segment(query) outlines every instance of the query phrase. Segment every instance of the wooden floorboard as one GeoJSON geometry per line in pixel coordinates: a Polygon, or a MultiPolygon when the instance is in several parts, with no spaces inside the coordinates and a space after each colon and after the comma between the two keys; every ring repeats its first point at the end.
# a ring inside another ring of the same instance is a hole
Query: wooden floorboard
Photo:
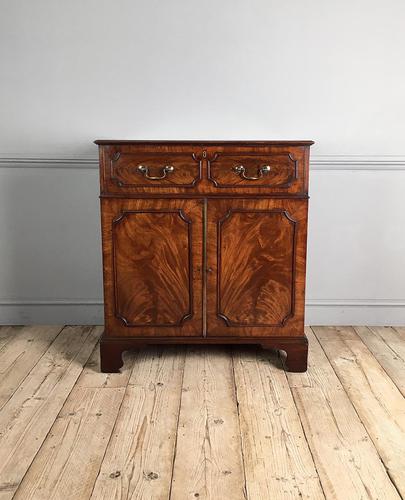
{"type": "Polygon", "coordinates": [[[33,327],[23,327],[10,330],[7,336],[8,341],[0,350],[0,409],[2,408],[45,352],[62,329],[62,326],[35,326],[33,327]]]}
{"type": "Polygon", "coordinates": [[[75,384],[99,337],[99,332],[90,327],[72,327],[64,329],[64,333],[59,335],[12,396],[0,411],[0,499],[12,498],[54,422],[65,401],[75,384]]]}
{"type": "Polygon", "coordinates": [[[254,499],[283,499],[288,498],[323,499],[324,497],[311,455],[301,424],[281,361],[274,355],[260,349],[236,348],[234,356],[235,376],[245,463],[247,497],[254,499]]]}
{"type": "Polygon", "coordinates": [[[307,373],[285,373],[278,355],[255,347],[168,347],[150,348],[124,355],[124,366],[120,374],[102,374],[99,370],[98,341],[102,327],[21,326],[0,328],[0,499],[36,500],[61,499],[213,500],[332,499],[400,499],[405,493],[405,327],[315,327],[306,331],[310,342],[309,366],[307,373]]]}
{"type": "Polygon", "coordinates": [[[308,328],[306,332],[310,344],[309,365],[306,373],[289,373],[288,377],[295,401],[326,497],[344,500],[348,499],[377,498],[396,499],[400,498],[388,475],[376,449],[348,396],[316,338],[308,328]]]}
{"type": "Polygon", "coordinates": [[[0,354],[2,351],[3,347],[9,343],[12,339],[14,341],[15,338],[18,334],[18,332],[27,327],[19,326],[0,326],[0,354]]]}
{"type": "Polygon", "coordinates": [[[367,346],[398,388],[404,397],[405,395],[405,331],[397,330],[390,327],[363,327],[354,327],[355,331],[367,346]]]}
{"type": "Polygon", "coordinates": [[[235,500],[241,500],[245,497],[244,490],[245,486],[240,433],[238,415],[236,411],[236,402],[232,360],[229,349],[212,347],[208,350],[199,346],[188,349],[184,372],[177,438],[177,442],[172,484],[172,499],[181,500],[191,498],[231,498],[235,500]]]}
{"type": "Polygon", "coordinates": [[[182,384],[185,356],[185,348],[168,347],[156,349],[146,349],[136,354],[134,367],[105,457],[92,494],[92,499],[136,499],[149,500],[168,498],[170,493],[182,384]]]}
{"type": "Polygon", "coordinates": [[[384,464],[391,479],[402,496],[405,496],[405,399],[387,373],[352,327],[316,327],[314,330],[328,358],[366,429],[384,464]]]}
{"type": "Polygon", "coordinates": [[[43,499],[64,500],[68,498],[89,498],[91,493],[124,396],[125,389],[128,382],[132,363],[127,363],[125,371],[121,374],[104,375],[99,372],[99,367],[96,361],[98,357],[98,347],[93,353],[61,410],[23,480],[14,498],[19,500],[32,499],[43,499]]]}

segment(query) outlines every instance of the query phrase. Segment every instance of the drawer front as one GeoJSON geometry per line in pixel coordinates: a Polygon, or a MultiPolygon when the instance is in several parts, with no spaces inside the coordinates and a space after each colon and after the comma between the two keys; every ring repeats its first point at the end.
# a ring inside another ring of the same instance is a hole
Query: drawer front
{"type": "Polygon", "coordinates": [[[214,153],[208,163],[208,178],[216,188],[222,189],[230,188],[242,190],[256,188],[261,189],[286,191],[300,189],[303,182],[304,166],[301,158],[294,156],[291,152],[262,153],[244,153],[226,152],[214,153]]]}
{"type": "Polygon", "coordinates": [[[201,159],[192,151],[140,151],[129,148],[108,148],[104,150],[103,166],[104,184],[108,192],[115,192],[148,191],[152,188],[167,189],[180,188],[188,190],[192,190],[201,179],[201,159]]]}
{"type": "Polygon", "coordinates": [[[164,145],[157,143],[145,145],[103,145],[100,149],[101,183],[102,194],[116,195],[163,194],[210,195],[236,194],[240,195],[259,194],[279,195],[290,194],[306,194],[308,185],[308,174],[309,148],[301,146],[262,146],[258,147],[226,145],[217,146],[207,145],[191,145],[184,143],[172,145],[164,145]]]}

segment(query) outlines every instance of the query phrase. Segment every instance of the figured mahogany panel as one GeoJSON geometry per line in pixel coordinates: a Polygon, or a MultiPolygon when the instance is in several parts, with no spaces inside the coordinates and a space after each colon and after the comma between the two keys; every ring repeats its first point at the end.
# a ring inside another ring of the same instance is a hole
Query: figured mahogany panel
{"type": "Polygon", "coordinates": [[[207,335],[212,336],[241,336],[296,335],[303,334],[307,204],[306,200],[246,200],[221,200],[209,201],[208,214],[207,258],[208,262],[207,285],[207,335]]]}
{"type": "Polygon", "coordinates": [[[290,152],[267,154],[259,153],[252,153],[246,154],[230,152],[214,153],[208,163],[208,177],[216,188],[288,188],[298,179],[298,162],[290,152]]]}
{"type": "Polygon", "coordinates": [[[218,221],[218,315],[230,326],[282,326],[292,314],[294,299],[294,263],[296,223],[285,209],[264,210],[246,209],[229,209],[223,218],[218,221]]]}
{"type": "Polygon", "coordinates": [[[115,305],[116,315],[128,326],[179,326],[192,316],[192,269],[191,220],[187,218],[181,209],[150,210],[131,210],[123,212],[113,222],[113,258],[115,285],[115,305]]]}
{"type": "Polygon", "coordinates": [[[202,287],[201,283],[202,273],[202,207],[199,202],[187,200],[102,200],[106,311],[106,320],[107,328],[111,335],[125,336],[130,335],[202,335],[201,301],[202,287]]]}

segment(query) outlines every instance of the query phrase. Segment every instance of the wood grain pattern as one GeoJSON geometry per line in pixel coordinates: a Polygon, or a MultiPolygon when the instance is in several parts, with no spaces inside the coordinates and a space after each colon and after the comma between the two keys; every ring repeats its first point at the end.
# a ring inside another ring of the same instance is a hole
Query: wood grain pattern
{"type": "Polygon", "coordinates": [[[293,313],[294,305],[294,270],[295,258],[296,222],[286,210],[278,209],[267,210],[261,209],[236,209],[230,208],[217,223],[217,261],[218,299],[217,314],[229,326],[271,326],[282,326],[293,313]]]}
{"type": "Polygon", "coordinates": [[[405,332],[399,328],[385,327],[368,327],[360,326],[354,328],[356,332],[373,354],[385,370],[401,392],[405,397],[405,332]]]}
{"type": "Polygon", "coordinates": [[[110,437],[116,420],[133,367],[133,359],[127,363],[127,369],[121,374],[101,374],[98,365],[98,349],[95,348],[42,445],[23,480],[14,498],[40,500],[56,499],[64,500],[71,497],[82,499],[90,497],[110,437]]]}
{"type": "Polygon", "coordinates": [[[290,153],[276,154],[249,153],[249,154],[226,152],[228,153],[215,153],[207,162],[207,171],[208,179],[212,182],[215,187],[222,188],[265,188],[288,188],[298,179],[298,162],[290,153]],[[256,180],[247,180],[242,176],[235,172],[235,167],[242,165],[246,170],[245,175],[252,177],[261,177],[256,180]],[[260,173],[260,168],[264,166],[270,166],[270,172],[264,175],[260,173]]]}
{"type": "Polygon", "coordinates": [[[45,352],[62,329],[62,326],[38,326],[30,327],[15,328],[10,331],[14,334],[13,341],[2,347],[0,351],[0,409],[2,408],[45,352]]]}
{"type": "Polygon", "coordinates": [[[244,500],[244,477],[238,416],[235,411],[236,403],[232,363],[232,359],[227,350],[216,348],[208,350],[203,348],[194,347],[188,351],[185,364],[175,460],[174,464],[171,497],[177,500],[193,498],[206,499],[221,499],[244,500]]]}
{"type": "Polygon", "coordinates": [[[201,157],[199,158],[193,153],[180,153],[150,152],[139,153],[133,152],[121,152],[112,148],[110,160],[110,168],[109,172],[111,181],[119,187],[127,188],[154,187],[177,187],[190,188],[194,187],[201,178],[201,157]],[[140,165],[148,168],[150,176],[158,177],[164,175],[163,170],[165,166],[172,166],[174,170],[162,179],[158,180],[149,180],[137,169],[140,165]]]}
{"type": "MultiPolygon", "coordinates": [[[[288,374],[287,376],[304,429],[306,438],[310,447],[326,498],[339,500],[356,499],[391,499],[399,500],[400,497],[392,483],[365,427],[359,418],[349,398],[316,338],[309,327],[305,329],[310,342],[308,370],[303,374],[288,374]]],[[[339,347],[335,353],[340,353],[339,347]]]]}
{"type": "Polygon", "coordinates": [[[181,209],[144,209],[142,210],[128,210],[118,215],[113,221],[113,251],[115,314],[128,327],[152,326],[156,327],[169,326],[179,326],[193,315],[192,250],[192,222],[181,209]]]}
{"type": "Polygon", "coordinates": [[[212,336],[248,336],[303,335],[304,296],[307,204],[303,200],[280,201],[267,199],[259,200],[225,200],[211,201],[208,205],[208,229],[207,246],[208,268],[207,283],[207,308],[208,324],[207,335],[212,336]]]}
{"type": "Polygon", "coordinates": [[[137,354],[135,361],[136,368],[132,373],[119,416],[91,497],[95,500],[103,499],[107,500],[125,498],[144,500],[167,499],[170,493],[173,461],[175,446],[185,354],[183,349],[170,349],[158,350],[148,349],[137,354]]]}
{"type": "Polygon", "coordinates": [[[104,281],[105,298],[106,302],[105,313],[106,333],[115,336],[174,336],[193,336],[202,334],[202,310],[201,306],[202,294],[202,206],[198,201],[184,200],[102,200],[104,281]]]}
{"type": "Polygon", "coordinates": [[[13,340],[20,330],[21,331],[24,327],[22,326],[0,326],[0,350],[1,348],[0,354],[0,356],[2,351],[3,353],[3,348],[12,340],[13,340]]]}
{"type": "MultiPolygon", "coordinates": [[[[306,329],[310,344],[309,368],[305,374],[284,374],[279,357],[254,347],[220,348],[211,346],[148,348],[126,356],[126,367],[120,375],[99,373],[95,345],[102,327],[66,327],[32,368],[0,412],[0,499],[7,499],[117,499],[226,499],[267,500],[271,498],[326,498],[331,500],[364,499],[400,500],[401,496],[394,484],[400,485],[403,469],[401,447],[405,446],[405,435],[397,430],[402,424],[404,398],[389,374],[398,375],[396,363],[387,354],[400,346],[405,328],[375,328],[376,332],[358,327],[361,339],[351,327],[324,329],[324,346],[333,363],[333,367],[311,329],[306,329]],[[384,369],[370,349],[379,346],[377,353],[384,369]],[[362,338],[373,341],[366,347],[362,338]]],[[[14,355],[23,346],[17,332],[34,333],[39,344],[26,343],[26,357],[48,338],[48,332],[37,327],[0,328],[0,338],[14,355]]],[[[193,342],[205,340],[194,336],[193,342]]]]}
{"type": "Polygon", "coordinates": [[[405,497],[405,401],[401,393],[369,350],[351,327],[313,327],[314,331],[344,387],[351,399],[386,467],[389,475],[401,495],[405,497]]]}
{"type": "Polygon", "coordinates": [[[256,349],[244,350],[237,348],[234,352],[235,382],[238,400],[246,476],[246,489],[248,498],[258,500],[296,498],[305,498],[310,500],[323,499],[324,497],[312,458],[288,384],[285,373],[281,370],[281,362],[273,355],[256,349]]]}
{"type": "Polygon", "coordinates": [[[289,370],[305,371],[307,356],[307,343],[303,332],[305,283],[309,149],[313,141],[183,141],[95,141],[99,145],[102,210],[105,316],[106,329],[100,346],[102,371],[118,371],[122,365],[122,352],[131,348],[143,348],[152,339],[157,343],[170,341],[182,343],[195,342],[209,338],[211,342],[219,342],[223,339],[264,339],[259,343],[266,348],[284,348],[288,353],[289,370]],[[237,165],[245,170],[234,171],[237,165]]]}
{"type": "Polygon", "coordinates": [[[102,330],[89,327],[67,327],[55,340],[30,373],[30,377],[25,379],[17,390],[4,406],[0,415],[0,500],[11,499],[20,483],[74,385],[93,349],[102,330]]]}
{"type": "Polygon", "coordinates": [[[90,497],[96,477],[124,395],[124,388],[93,388],[75,387],[73,391],[65,403],[28,472],[25,476],[14,498],[21,500],[64,500],[68,498],[86,499],[90,497]]]}
{"type": "Polygon", "coordinates": [[[129,142],[118,141],[111,143],[100,143],[100,154],[101,194],[112,194],[136,195],[145,194],[211,194],[221,196],[227,193],[282,195],[307,193],[308,148],[310,144],[299,142],[294,143],[284,142],[234,142],[202,143],[172,142],[129,142]],[[236,164],[245,164],[249,172],[255,172],[263,162],[273,167],[270,173],[262,182],[251,182],[242,180],[231,168],[236,164]],[[140,163],[150,167],[151,175],[160,176],[166,163],[172,164],[176,169],[162,180],[148,181],[136,170],[140,163]]]}

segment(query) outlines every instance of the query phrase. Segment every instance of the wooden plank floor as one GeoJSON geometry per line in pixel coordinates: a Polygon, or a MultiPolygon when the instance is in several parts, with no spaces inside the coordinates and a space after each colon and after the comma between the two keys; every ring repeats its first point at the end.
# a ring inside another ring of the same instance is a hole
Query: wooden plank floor
{"type": "Polygon", "coordinates": [[[283,356],[254,347],[156,347],[124,354],[125,364],[120,374],[99,373],[98,342],[102,327],[25,326],[21,327],[0,327],[0,499],[64,500],[69,499],[209,500],[338,499],[405,499],[405,327],[315,327],[306,331],[310,343],[309,368],[305,374],[286,373],[283,369],[283,356]]]}

